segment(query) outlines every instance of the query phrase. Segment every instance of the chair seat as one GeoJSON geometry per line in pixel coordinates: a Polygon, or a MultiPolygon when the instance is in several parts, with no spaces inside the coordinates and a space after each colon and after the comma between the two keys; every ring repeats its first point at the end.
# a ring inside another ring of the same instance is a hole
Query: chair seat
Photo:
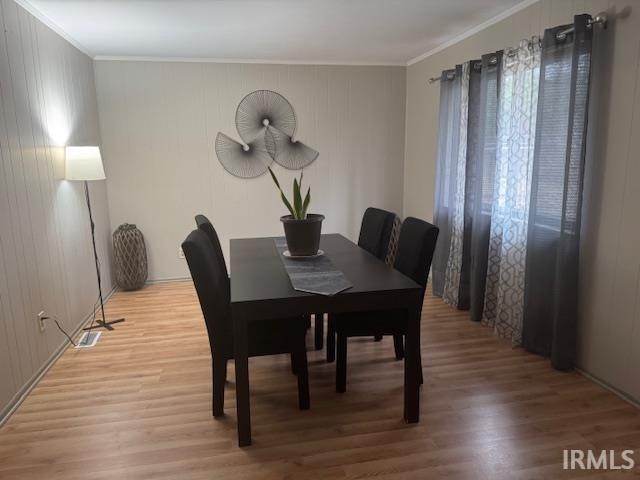
{"type": "Polygon", "coordinates": [[[345,314],[337,314],[334,316],[335,320],[335,326],[337,334],[343,334],[348,337],[359,336],[384,335],[402,335],[406,334],[407,326],[407,316],[405,310],[384,310],[380,311],[357,312],[345,314]]]}

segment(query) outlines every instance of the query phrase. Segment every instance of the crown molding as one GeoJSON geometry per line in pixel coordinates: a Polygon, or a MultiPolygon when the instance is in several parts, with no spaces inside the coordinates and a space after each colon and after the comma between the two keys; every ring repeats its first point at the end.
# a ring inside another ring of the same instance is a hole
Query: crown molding
{"type": "Polygon", "coordinates": [[[228,58],[188,57],[133,56],[122,56],[98,55],[94,57],[94,61],[126,61],[149,62],[166,62],[189,63],[212,63],[235,64],[263,64],[286,65],[304,65],[327,66],[385,66],[406,67],[406,62],[402,61],[394,62],[351,61],[316,60],[258,59],[228,58]]]}
{"type": "Polygon", "coordinates": [[[451,46],[456,44],[485,29],[540,1],[541,0],[524,0],[494,17],[440,44],[436,47],[423,54],[406,61],[390,62],[360,61],[311,60],[265,59],[220,58],[178,57],[132,56],[93,55],[81,44],[73,38],[51,19],[28,0],[13,0],[20,6],[84,54],[97,61],[134,61],[157,62],[204,63],[253,64],[300,65],[351,66],[403,66],[407,67],[419,62],[451,46]]]}
{"type": "Polygon", "coordinates": [[[487,28],[540,1],[541,0],[524,0],[494,17],[464,32],[453,37],[427,52],[411,59],[406,64],[407,67],[419,62],[435,54],[440,52],[449,47],[458,43],[487,28]]]}
{"type": "Polygon", "coordinates": [[[77,49],[92,59],[93,56],[87,49],[68,34],[58,25],[45,14],[31,3],[29,0],[14,0],[16,3],[33,16],[52,30],[77,49]]]}

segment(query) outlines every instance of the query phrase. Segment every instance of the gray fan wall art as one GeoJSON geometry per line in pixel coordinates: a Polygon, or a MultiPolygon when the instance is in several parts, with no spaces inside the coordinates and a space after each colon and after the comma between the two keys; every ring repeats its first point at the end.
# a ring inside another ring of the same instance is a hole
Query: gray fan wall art
{"type": "Polygon", "coordinates": [[[215,145],[216,154],[223,167],[232,175],[242,178],[255,178],[265,173],[274,161],[286,169],[299,170],[311,164],[319,155],[318,151],[293,138],[296,128],[296,117],[292,106],[286,98],[275,92],[268,90],[257,90],[245,96],[238,105],[235,118],[236,128],[242,142],[238,142],[221,132],[217,134],[215,145]]]}

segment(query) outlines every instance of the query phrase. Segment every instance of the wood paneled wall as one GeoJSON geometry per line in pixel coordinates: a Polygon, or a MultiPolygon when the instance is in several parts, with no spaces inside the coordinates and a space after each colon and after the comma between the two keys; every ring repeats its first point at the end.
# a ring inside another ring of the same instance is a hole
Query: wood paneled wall
{"type": "MultiPolygon", "coordinates": [[[[57,318],[65,329],[72,331],[92,312],[97,293],[89,227],[82,183],[64,181],[64,145],[99,145],[100,140],[92,61],[11,0],[0,0],[0,420],[66,341],[52,322],[41,333],[37,321],[37,313],[42,310],[57,318]]],[[[91,182],[91,190],[104,283],[107,292],[111,289],[110,267],[107,253],[110,225],[107,207],[105,182],[91,182]]]]}
{"type": "Polygon", "coordinates": [[[640,256],[638,245],[640,234],[640,160],[640,3],[632,0],[543,0],[407,68],[407,134],[405,167],[404,214],[428,218],[432,216],[437,143],[439,95],[438,84],[428,84],[427,79],[456,64],[517,43],[520,39],[542,33],[545,28],[572,22],[574,14],[608,11],[610,20],[606,32],[598,29],[595,34],[589,126],[589,152],[587,182],[590,194],[585,200],[586,219],[584,223],[581,274],[580,366],[590,374],[640,402],[640,256]]]}
{"type": "MultiPolygon", "coordinates": [[[[149,277],[155,280],[188,276],[186,262],[178,257],[178,247],[194,226],[193,215],[200,212],[210,217],[218,231],[225,251],[230,237],[283,235],[279,217],[287,213],[268,174],[249,180],[236,178],[226,172],[217,160],[214,145],[219,130],[239,141],[234,122],[236,108],[243,96],[256,89],[272,89],[284,95],[293,105],[299,122],[295,137],[320,152],[318,159],[304,171],[304,183],[311,186],[311,212],[325,213],[324,232],[341,232],[351,238],[357,238],[362,214],[368,206],[376,206],[400,213],[402,208],[406,76],[404,67],[323,66],[97,61],[95,69],[112,227],[124,222],[137,223],[145,235],[149,259],[149,277]]],[[[289,195],[294,173],[275,165],[274,168],[289,195]]]]}

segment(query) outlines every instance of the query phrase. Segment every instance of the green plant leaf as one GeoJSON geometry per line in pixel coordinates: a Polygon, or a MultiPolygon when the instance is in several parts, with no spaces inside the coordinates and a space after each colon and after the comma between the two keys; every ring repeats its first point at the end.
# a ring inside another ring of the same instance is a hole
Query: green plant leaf
{"type": "Polygon", "coordinates": [[[275,174],[271,169],[269,166],[268,169],[270,173],[273,180],[281,194],[281,198],[283,202],[293,217],[296,218],[295,212],[294,211],[290,203],[282,190],[275,174]]]}
{"type": "Polygon", "coordinates": [[[310,187],[309,187],[306,194],[303,204],[302,210],[302,214],[303,218],[307,218],[307,211],[311,200],[310,191],[310,187]]]}
{"type": "Polygon", "coordinates": [[[289,211],[293,218],[296,218],[293,208],[288,200],[282,191],[281,192],[281,197],[283,202],[289,211]]]}
{"type": "Polygon", "coordinates": [[[295,214],[296,219],[302,219],[302,200],[300,190],[300,186],[297,180],[294,177],[293,186],[293,198],[294,204],[293,202],[295,214]]]}
{"type": "Polygon", "coordinates": [[[281,190],[281,188],[278,180],[271,168],[272,167],[268,167],[268,170],[273,180],[277,187],[277,188],[281,190]]]}

